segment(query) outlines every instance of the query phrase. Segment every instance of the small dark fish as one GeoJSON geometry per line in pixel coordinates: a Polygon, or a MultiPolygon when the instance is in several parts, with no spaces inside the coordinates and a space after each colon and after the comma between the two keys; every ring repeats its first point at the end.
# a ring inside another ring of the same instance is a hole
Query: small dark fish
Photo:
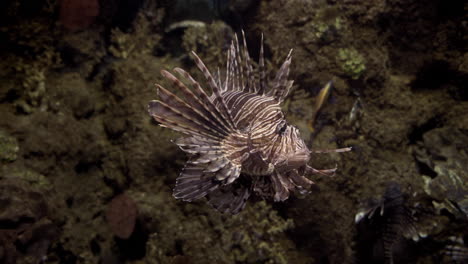
{"type": "MultiPolygon", "coordinates": [[[[173,196],[189,202],[206,196],[209,203],[220,211],[235,214],[242,210],[252,191],[262,197],[280,201],[287,200],[291,191],[306,193],[314,183],[304,176],[311,173],[333,174],[335,170],[317,170],[308,165],[311,153],[300,136],[297,128],[287,123],[281,110],[280,106],[292,87],[293,81],[288,79],[292,49],[274,78],[269,80],[265,71],[264,53],[262,40],[258,70],[251,61],[243,33],[243,47],[240,46],[236,35],[228,51],[225,79],[222,80],[219,73],[214,77],[199,57],[192,52],[196,64],[203,73],[213,93],[209,95],[191,75],[179,67],[173,70],[187,83],[184,83],[168,71],[163,70],[162,75],[172,82],[173,86],[181,92],[182,96],[178,97],[161,86],[157,85],[160,100],[150,101],[148,108],[150,115],[164,126],[187,135],[175,141],[182,150],[192,155],[177,180],[173,196]]],[[[347,148],[336,151],[347,151],[351,149],[347,148]]]]}
{"type": "Polygon", "coordinates": [[[358,257],[362,263],[374,263],[375,260],[383,260],[383,263],[394,264],[394,251],[400,251],[399,258],[409,257],[401,252],[409,246],[403,238],[415,238],[419,235],[414,224],[414,219],[411,214],[411,210],[407,201],[407,195],[403,193],[399,184],[391,181],[387,186],[384,195],[378,204],[367,209],[363,213],[359,213],[356,217],[356,222],[358,225],[358,257]],[[382,246],[380,250],[374,247],[382,246]]]}
{"type": "Polygon", "coordinates": [[[462,241],[454,241],[454,243],[446,246],[444,250],[445,256],[444,263],[464,264],[468,263],[468,247],[463,243],[463,239],[459,239],[462,241]]]}

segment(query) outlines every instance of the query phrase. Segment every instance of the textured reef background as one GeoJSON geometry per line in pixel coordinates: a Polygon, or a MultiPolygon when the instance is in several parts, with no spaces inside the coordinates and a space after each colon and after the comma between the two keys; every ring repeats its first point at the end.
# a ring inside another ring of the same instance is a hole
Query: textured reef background
{"type": "Polygon", "coordinates": [[[339,0],[218,1],[198,0],[159,1],[155,0],[5,0],[0,6],[0,263],[391,263],[468,263],[468,38],[468,4],[461,0],[379,0],[373,1],[339,0]],[[187,157],[170,141],[178,135],[157,126],[146,112],[147,102],[156,97],[154,83],[164,83],[159,70],[181,67],[201,78],[187,54],[194,49],[211,69],[224,64],[225,52],[233,33],[245,29],[251,55],[256,59],[262,31],[264,35],[268,68],[277,69],[289,50],[294,49],[291,73],[296,85],[284,107],[290,122],[298,127],[314,150],[353,146],[353,153],[322,154],[312,157],[313,167],[320,168],[339,167],[335,177],[313,177],[319,188],[307,196],[291,198],[284,203],[250,202],[244,211],[237,216],[221,215],[204,202],[186,203],[174,200],[170,191],[187,157]],[[331,79],[335,89],[319,114],[312,130],[308,126],[319,89],[331,79]]]}

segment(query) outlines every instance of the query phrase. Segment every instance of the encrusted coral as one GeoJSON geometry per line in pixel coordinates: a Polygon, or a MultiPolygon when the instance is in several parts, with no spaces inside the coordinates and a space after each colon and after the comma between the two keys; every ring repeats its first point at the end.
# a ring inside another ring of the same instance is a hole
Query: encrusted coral
{"type": "Polygon", "coordinates": [[[346,26],[344,22],[344,18],[340,16],[340,12],[334,8],[329,8],[327,7],[317,11],[315,15],[312,20],[305,24],[303,29],[304,35],[303,39],[304,43],[314,42],[329,43],[335,39],[346,26]]]}
{"type": "Polygon", "coordinates": [[[432,178],[424,175],[425,185],[425,192],[435,200],[433,203],[438,210],[445,209],[454,215],[463,218],[468,216],[468,174],[465,169],[468,162],[468,158],[466,144],[468,137],[459,129],[452,127],[446,127],[442,128],[437,128],[430,131],[423,135],[423,142],[416,148],[415,153],[416,159],[423,164],[432,169],[435,174],[432,178]]]}
{"type": "Polygon", "coordinates": [[[188,52],[194,51],[208,63],[216,66],[225,64],[226,54],[227,47],[230,43],[232,35],[232,30],[229,26],[222,22],[218,21],[211,24],[198,24],[190,26],[184,32],[182,43],[182,47],[188,52]]]}
{"type": "Polygon", "coordinates": [[[116,57],[125,59],[132,55],[145,54],[149,54],[153,51],[154,47],[158,45],[161,39],[160,35],[156,33],[155,28],[158,28],[164,15],[163,9],[157,9],[156,12],[155,19],[151,13],[151,15],[141,12],[137,16],[133,24],[133,28],[131,32],[124,32],[120,29],[116,28],[112,29],[111,34],[111,44],[108,50],[116,57]]]}
{"type": "Polygon", "coordinates": [[[227,245],[227,249],[231,257],[235,262],[248,263],[289,263],[287,253],[287,248],[284,243],[285,241],[284,232],[289,229],[294,227],[294,222],[290,219],[284,219],[278,216],[277,212],[272,210],[271,206],[264,201],[261,201],[247,208],[245,212],[228,219],[225,224],[226,229],[221,235],[222,244],[227,245]]]}
{"type": "Polygon", "coordinates": [[[20,77],[21,85],[23,89],[21,98],[17,101],[17,105],[23,112],[27,113],[31,113],[33,109],[41,106],[43,101],[43,97],[45,96],[46,88],[45,79],[46,81],[46,72],[47,68],[42,66],[39,62],[35,61],[28,63],[21,59],[19,59],[17,64],[15,65],[15,69],[19,77],[20,77]]]}
{"type": "Polygon", "coordinates": [[[141,219],[153,219],[147,222],[146,226],[150,233],[147,245],[147,254],[148,264],[155,260],[164,263],[178,259],[185,259],[187,263],[201,264],[206,263],[301,263],[293,244],[286,236],[285,231],[293,227],[293,221],[289,219],[283,219],[264,201],[248,206],[240,214],[233,216],[222,215],[205,204],[185,204],[182,210],[176,205],[176,201],[162,190],[151,193],[137,193],[131,194],[141,210],[141,219]]]}
{"type": "Polygon", "coordinates": [[[338,54],[337,57],[338,63],[345,74],[353,79],[358,79],[364,72],[366,70],[365,59],[363,55],[359,53],[356,49],[352,48],[343,48],[338,50],[338,54]]]}
{"type": "Polygon", "coordinates": [[[0,176],[0,201],[2,209],[0,212],[0,222],[4,223],[0,228],[0,262],[5,264],[16,263],[38,263],[39,260],[45,259],[48,249],[59,234],[59,230],[52,216],[52,208],[45,196],[45,192],[50,191],[50,186],[44,185],[38,185],[34,178],[41,177],[33,172],[28,171],[16,170],[9,171],[3,170],[0,176]]]}
{"type": "Polygon", "coordinates": [[[16,139],[4,131],[0,130],[0,161],[5,161],[10,162],[16,160],[19,149],[18,143],[16,139]]]}
{"type": "MultiPolygon", "coordinates": [[[[7,51],[12,51],[1,58],[6,62],[3,66],[5,71],[14,74],[14,81],[18,83],[10,89],[19,97],[15,102],[18,108],[25,113],[30,113],[43,105],[43,99],[46,93],[46,77],[49,70],[61,66],[61,58],[54,45],[60,34],[56,28],[53,19],[49,18],[55,6],[54,2],[49,1],[42,11],[37,11],[48,18],[31,18],[20,20],[16,23],[4,26],[0,26],[0,32],[6,39],[5,46],[7,51]]],[[[20,12],[18,10],[10,12],[20,12]]]]}

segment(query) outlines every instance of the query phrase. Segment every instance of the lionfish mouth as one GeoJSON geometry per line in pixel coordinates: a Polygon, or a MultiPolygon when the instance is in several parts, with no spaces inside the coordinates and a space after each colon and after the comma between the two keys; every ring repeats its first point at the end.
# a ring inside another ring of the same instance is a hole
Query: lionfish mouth
{"type": "Polygon", "coordinates": [[[309,151],[300,137],[298,131],[289,128],[280,107],[292,87],[293,81],[288,79],[291,60],[291,50],[274,78],[270,80],[266,72],[262,37],[258,66],[250,60],[244,33],[242,31],[243,45],[239,45],[239,41],[236,34],[227,53],[226,75],[223,80],[220,73],[214,77],[199,57],[192,51],[193,58],[198,68],[203,74],[212,93],[210,96],[199,82],[183,69],[175,68],[173,73],[163,70],[162,75],[170,81],[174,90],[178,90],[179,96],[157,84],[159,99],[150,102],[148,108],[149,114],[161,125],[186,135],[174,142],[191,157],[177,179],[173,197],[189,202],[205,197],[211,205],[220,211],[235,214],[241,211],[252,193],[276,201],[285,201],[289,196],[290,192],[297,191],[302,193],[315,184],[297,171],[324,174],[330,174],[337,170],[317,170],[307,164],[311,153],[344,152],[351,149],[309,151]],[[286,156],[288,158],[281,170],[272,164],[286,156]]]}

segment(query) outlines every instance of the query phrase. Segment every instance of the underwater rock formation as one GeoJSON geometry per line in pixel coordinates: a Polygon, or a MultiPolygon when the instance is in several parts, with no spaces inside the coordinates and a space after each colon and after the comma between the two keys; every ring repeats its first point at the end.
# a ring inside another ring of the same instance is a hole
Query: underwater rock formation
{"type": "Polygon", "coordinates": [[[75,31],[84,29],[90,26],[95,20],[99,13],[99,4],[98,0],[60,0],[60,13],[59,20],[63,26],[67,29],[71,31],[75,31]]]}

